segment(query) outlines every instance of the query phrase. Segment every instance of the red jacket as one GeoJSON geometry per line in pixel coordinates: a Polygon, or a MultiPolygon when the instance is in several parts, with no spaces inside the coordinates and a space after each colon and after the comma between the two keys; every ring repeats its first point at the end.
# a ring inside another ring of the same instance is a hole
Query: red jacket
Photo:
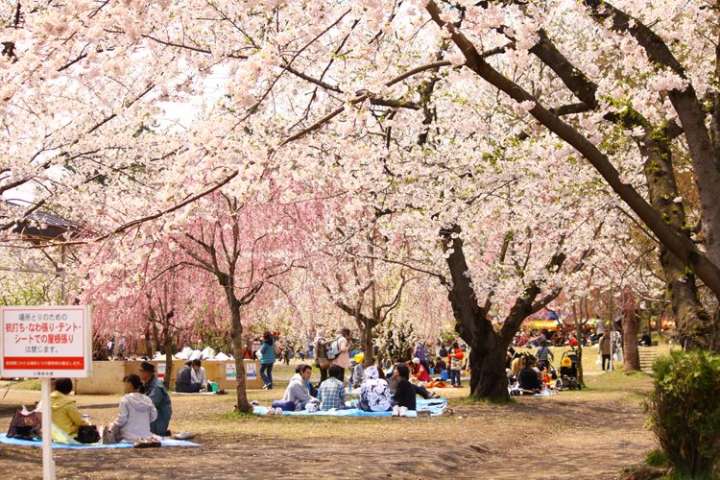
{"type": "Polygon", "coordinates": [[[413,364],[413,374],[417,379],[418,381],[425,382],[430,382],[431,378],[428,371],[423,364],[416,364],[418,365],[413,364]]]}

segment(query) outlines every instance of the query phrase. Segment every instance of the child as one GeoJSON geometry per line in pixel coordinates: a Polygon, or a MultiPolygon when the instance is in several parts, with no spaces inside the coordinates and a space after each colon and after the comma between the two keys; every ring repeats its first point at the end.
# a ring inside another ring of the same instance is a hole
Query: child
{"type": "Polygon", "coordinates": [[[459,347],[458,343],[454,342],[448,354],[450,366],[450,380],[453,387],[457,388],[461,387],[461,372],[464,355],[464,352],[459,347]]]}
{"type": "Polygon", "coordinates": [[[435,364],[435,370],[436,374],[439,378],[439,380],[444,381],[449,381],[449,375],[446,362],[442,357],[437,357],[435,364]]]}

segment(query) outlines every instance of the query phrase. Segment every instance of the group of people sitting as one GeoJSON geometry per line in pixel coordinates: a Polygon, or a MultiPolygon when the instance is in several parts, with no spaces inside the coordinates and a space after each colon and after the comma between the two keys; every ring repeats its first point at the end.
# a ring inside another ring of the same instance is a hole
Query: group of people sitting
{"type": "Polygon", "coordinates": [[[202,362],[198,359],[186,362],[184,367],[180,369],[176,377],[176,381],[175,388],[178,393],[196,393],[206,389],[208,384],[207,375],[204,367],[202,367],[202,362]]]}
{"type": "MultiPolygon", "coordinates": [[[[411,373],[407,363],[398,363],[393,368],[389,380],[382,369],[372,365],[365,367],[363,373],[363,380],[359,386],[359,400],[356,407],[364,411],[375,412],[393,411],[395,415],[402,415],[404,411],[417,409],[416,395],[420,395],[424,398],[431,398],[435,396],[422,386],[411,383],[411,373]]],[[[296,372],[291,379],[281,400],[273,402],[272,408],[287,411],[312,411],[351,408],[346,405],[346,392],[342,368],[336,365],[330,366],[327,378],[316,387],[311,384],[312,366],[302,363],[296,368],[296,372]]]]}
{"type": "Polygon", "coordinates": [[[509,358],[509,365],[506,364],[511,393],[520,394],[533,394],[540,393],[543,389],[548,387],[556,375],[552,369],[548,359],[543,357],[537,358],[529,353],[515,354],[512,349],[508,354],[509,358]]]}
{"type": "MultiPolygon", "coordinates": [[[[172,412],[170,397],[162,382],[155,375],[155,366],[148,362],[142,362],[139,374],[130,374],[123,378],[125,394],[120,401],[118,414],[115,420],[105,427],[102,437],[104,443],[135,442],[142,440],[152,440],[159,441],[160,437],[171,435],[168,428],[172,412]]],[[[66,378],[54,379],[54,388],[51,394],[51,403],[52,421],[58,432],[53,432],[53,441],[65,442],[76,437],[81,426],[90,425],[90,421],[82,417],[75,400],[70,395],[73,389],[72,379],[66,378]]]]}

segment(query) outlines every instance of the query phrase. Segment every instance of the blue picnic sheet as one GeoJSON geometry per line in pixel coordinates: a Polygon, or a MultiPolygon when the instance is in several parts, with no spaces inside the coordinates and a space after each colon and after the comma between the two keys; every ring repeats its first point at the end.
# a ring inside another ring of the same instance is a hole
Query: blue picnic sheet
{"type": "MultiPolygon", "coordinates": [[[[133,443],[103,444],[99,443],[95,444],[64,444],[53,442],[52,449],[76,449],[80,450],[89,449],[116,449],[133,448],[133,443]]],[[[6,434],[0,434],[0,444],[16,446],[41,448],[43,443],[39,440],[33,441],[12,438],[8,438],[6,434]]],[[[162,447],[199,447],[200,445],[196,443],[184,440],[164,439],[161,442],[162,447]]]]}
{"type": "MultiPolygon", "coordinates": [[[[347,409],[320,411],[312,412],[304,411],[284,411],[283,416],[323,416],[346,417],[391,417],[393,412],[370,412],[355,408],[347,408],[347,409]]],[[[408,411],[405,416],[408,417],[417,417],[417,412],[429,411],[431,416],[437,416],[441,415],[447,410],[448,402],[447,398],[440,398],[436,399],[417,399],[417,411],[414,411],[408,411]]],[[[270,408],[263,406],[254,406],[253,413],[257,415],[267,415],[270,408]]]]}

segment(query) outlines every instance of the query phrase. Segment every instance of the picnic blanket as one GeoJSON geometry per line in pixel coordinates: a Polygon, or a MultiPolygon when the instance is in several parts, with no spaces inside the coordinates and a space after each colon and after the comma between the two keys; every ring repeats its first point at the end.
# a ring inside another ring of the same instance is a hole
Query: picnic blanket
{"type": "MultiPolygon", "coordinates": [[[[362,410],[358,408],[348,408],[345,409],[309,412],[310,411],[287,411],[283,412],[283,416],[324,416],[347,417],[391,417],[393,412],[370,412],[362,410]]],[[[406,417],[417,417],[417,412],[430,412],[430,416],[437,416],[441,415],[447,410],[448,400],[444,398],[437,399],[417,399],[417,411],[408,411],[406,417]]],[[[254,406],[253,413],[257,415],[267,415],[270,408],[262,406],[254,406]]]]}
{"type": "Polygon", "coordinates": [[[220,393],[216,392],[170,392],[172,396],[213,396],[220,395],[220,393]]]}
{"type": "MultiPolygon", "coordinates": [[[[103,444],[99,443],[95,444],[65,444],[53,442],[52,449],[76,449],[80,450],[87,449],[115,449],[134,448],[132,443],[103,444]]],[[[6,434],[0,434],[0,444],[16,446],[42,448],[42,441],[38,440],[31,441],[12,438],[8,438],[6,434]]],[[[185,440],[163,439],[161,442],[162,447],[199,447],[199,444],[185,440]]]]}

